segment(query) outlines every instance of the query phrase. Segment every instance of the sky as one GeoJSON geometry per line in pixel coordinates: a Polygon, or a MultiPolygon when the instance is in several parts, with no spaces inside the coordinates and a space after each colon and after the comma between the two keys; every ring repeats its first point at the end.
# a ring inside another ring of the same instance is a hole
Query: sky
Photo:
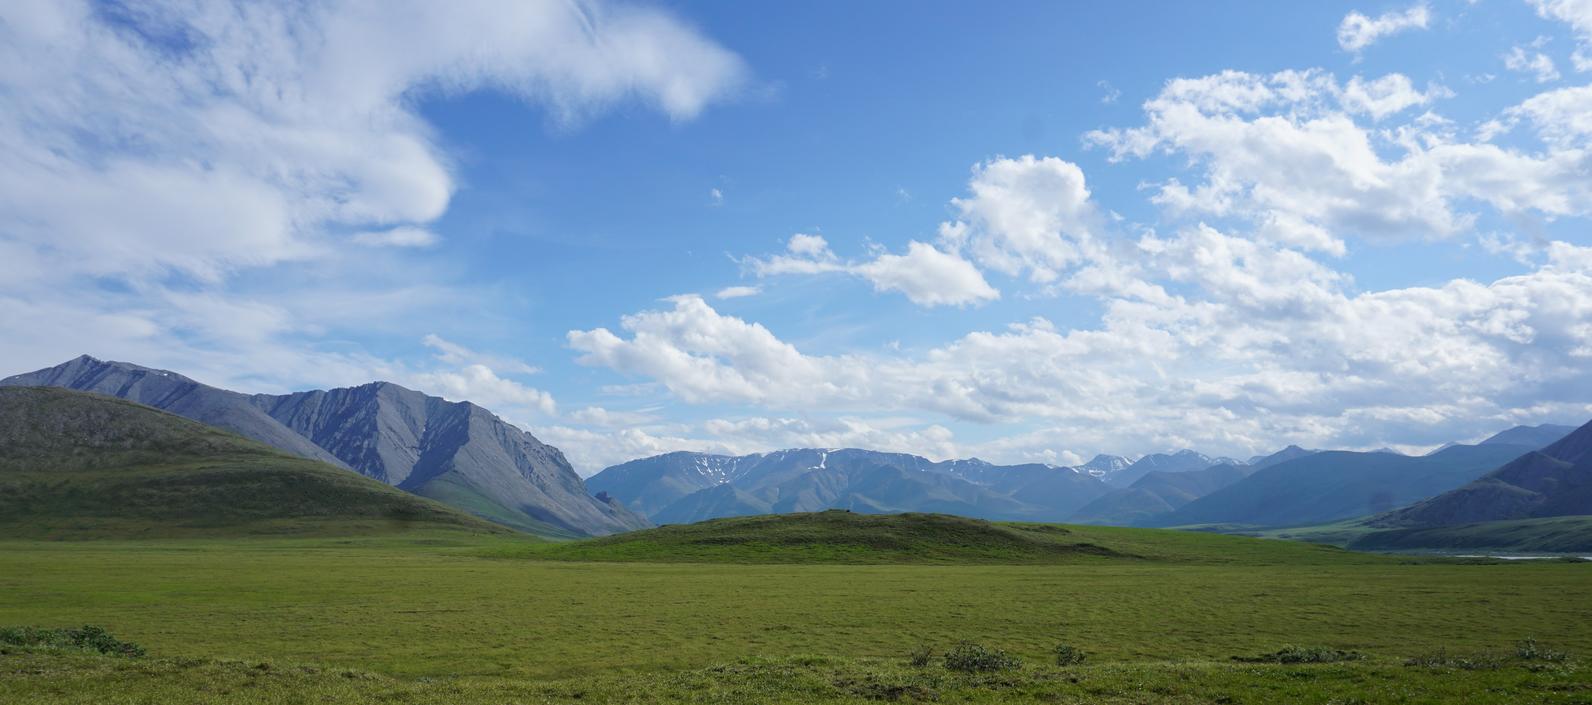
{"type": "Polygon", "coordinates": [[[1243,458],[1285,447],[1423,450],[1525,423],[1586,423],[1592,404],[1592,0],[1433,0],[1429,2],[801,3],[383,1],[303,3],[10,1],[0,16],[0,375],[31,371],[83,354],[163,368],[240,392],[278,392],[386,381],[486,407],[564,451],[584,476],[621,461],[679,449],[745,454],[789,447],[859,447],[1006,462],[1079,463],[1097,453],[1133,455],[1184,448],[1243,458]]]}

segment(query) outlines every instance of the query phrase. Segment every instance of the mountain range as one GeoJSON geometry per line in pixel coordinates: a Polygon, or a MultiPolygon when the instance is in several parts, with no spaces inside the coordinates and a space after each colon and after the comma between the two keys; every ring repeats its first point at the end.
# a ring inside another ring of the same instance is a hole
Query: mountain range
{"type": "Polygon", "coordinates": [[[689,523],[705,519],[771,513],[806,512],[837,508],[876,513],[912,511],[933,512],[984,518],[1058,521],[1077,506],[1108,490],[1098,478],[1072,469],[1042,465],[998,466],[978,460],[935,462],[914,455],[853,449],[795,449],[765,454],[729,456],[682,452],[671,453],[613,466],[586,480],[589,490],[610,496],[659,523],[689,523]],[[1027,501],[1037,497],[1054,497],[1060,505],[1027,501]]]}
{"type": "Polygon", "coordinates": [[[1374,518],[1366,523],[1379,528],[1426,528],[1486,522],[1592,514],[1592,422],[1543,448],[1527,452],[1498,468],[1463,486],[1374,518]]]}
{"type": "Polygon", "coordinates": [[[469,401],[452,402],[386,382],[278,395],[243,394],[202,384],[177,373],[82,356],[61,365],[0,380],[0,387],[57,387],[112,396],[207,424],[316,463],[354,473],[513,528],[554,537],[604,535],[657,524],[681,524],[714,518],[845,509],[868,513],[933,512],[996,520],[1088,523],[1249,531],[1321,526],[1375,516],[1355,533],[1440,527],[1500,520],[1529,520],[1592,513],[1592,432],[1553,425],[1515,427],[1473,445],[1450,445],[1419,458],[1391,452],[1313,451],[1294,447],[1242,461],[1183,450],[1138,457],[1100,455],[1077,467],[1036,464],[1000,465],[977,459],[933,461],[916,455],[855,449],[796,449],[740,456],[676,452],[615,465],[582,482],[559,451],[469,401]]]}
{"type": "Polygon", "coordinates": [[[1088,518],[1111,524],[1160,514],[1239,480],[1257,469],[1307,452],[1294,447],[1250,464],[1228,459],[1216,459],[1191,451],[1149,455],[1132,462],[1118,456],[1100,456],[1083,466],[1069,467],[1040,464],[999,465],[976,459],[933,461],[914,455],[853,449],[798,449],[741,456],[678,452],[640,459],[608,468],[586,480],[590,490],[609,496],[657,523],[674,524],[726,517],[842,508],[873,512],[944,512],[985,519],[1060,522],[1088,518]],[[1130,487],[1112,486],[1125,481],[1130,487]]]}
{"type": "Polygon", "coordinates": [[[261,443],[140,404],[91,393],[40,387],[0,387],[0,531],[7,537],[73,538],[159,536],[342,535],[428,529],[507,533],[506,529],[330,464],[284,453],[261,443]]]}
{"type": "Polygon", "coordinates": [[[205,385],[173,372],[82,356],[61,365],[0,380],[0,386],[50,386],[97,393],[129,400],[214,426],[292,454],[346,468],[419,496],[431,498],[484,518],[533,533],[558,536],[600,535],[644,527],[648,522],[623,507],[592,497],[561,452],[471,402],[451,402],[386,382],[281,395],[248,395],[205,385]]]}
{"type": "Polygon", "coordinates": [[[1323,451],[1275,464],[1175,509],[1139,523],[1144,526],[1161,527],[1200,525],[1288,526],[1324,523],[1383,512],[1456,488],[1530,450],[1528,446],[1489,444],[1470,446],[1457,444],[1432,455],[1416,457],[1380,452],[1323,451]]]}

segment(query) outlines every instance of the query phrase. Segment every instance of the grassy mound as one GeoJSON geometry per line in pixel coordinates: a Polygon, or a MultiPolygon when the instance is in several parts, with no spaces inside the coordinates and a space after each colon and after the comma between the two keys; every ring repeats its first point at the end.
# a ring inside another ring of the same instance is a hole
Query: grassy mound
{"type": "Polygon", "coordinates": [[[0,388],[0,531],[11,538],[116,538],[277,534],[300,535],[355,534],[417,529],[440,529],[498,532],[502,529],[429,500],[418,498],[345,469],[288,455],[224,431],[134,403],[93,394],[47,388],[0,388]]]}
{"type": "Polygon", "coordinates": [[[1245,562],[1343,560],[1351,555],[1332,548],[1214,535],[1154,530],[995,522],[938,514],[875,515],[833,510],[823,512],[729,518],[659,528],[564,544],[517,548],[521,555],[560,560],[739,563],[946,564],[1038,564],[1086,561],[1193,560],[1224,562],[1245,562]]]}
{"type": "Polygon", "coordinates": [[[1130,557],[1112,549],[1075,538],[1069,529],[1052,525],[999,524],[981,520],[938,514],[874,515],[832,510],[821,512],[716,519],[688,525],[676,525],[559,545],[538,553],[543,557],[578,560],[667,561],[754,563],[1032,563],[1087,557],[1130,557]]]}

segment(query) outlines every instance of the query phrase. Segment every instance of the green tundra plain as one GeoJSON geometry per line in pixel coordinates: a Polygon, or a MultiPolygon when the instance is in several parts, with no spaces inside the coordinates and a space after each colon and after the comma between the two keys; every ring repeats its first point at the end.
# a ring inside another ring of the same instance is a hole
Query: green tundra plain
{"type": "Polygon", "coordinates": [[[1189,532],[993,524],[918,515],[881,534],[873,518],[827,513],[764,524],[738,519],[571,544],[449,530],[399,531],[381,536],[0,542],[0,626],[74,627],[91,623],[144,648],[145,656],[104,655],[57,647],[0,644],[0,703],[689,703],[1035,702],[1058,703],[1592,703],[1592,564],[1563,561],[1465,561],[1366,554],[1301,543],[1189,532]],[[969,672],[947,669],[943,655],[963,641],[1021,660],[1017,668],[969,672]],[[1083,662],[1058,665],[1054,649],[1063,643],[1085,652],[1083,662]],[[1005,549],[989,551],[989,531],[1010,535],[1005,549]],[[823,552],[804,549],[813,535],[833,538],[823,552]]]}

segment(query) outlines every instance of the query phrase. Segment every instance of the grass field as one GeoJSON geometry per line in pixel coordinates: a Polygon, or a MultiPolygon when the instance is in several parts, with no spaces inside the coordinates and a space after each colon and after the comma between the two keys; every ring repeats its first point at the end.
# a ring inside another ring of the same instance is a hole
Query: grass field
{"type": "Polygon", "coordinates": [[[1443,527],[1386,529],[1372,526],[1364,519],[1354,519],[1325,525],[1272,529],[1225,527],[1218,529],[1232,534],[1314,542],[1367,551],[1393,551],[1462,554],[1491,553],[1592,555],[1592,516],[1562,516],[1554,517],[1487,522],[1443,527]]]}
{"type": "Polygon", "coordinates": [[[1592,643],[1592,564],[1469,564],[1409,561],[1229,536],[1073,527],[1077,537],[1142,558],[1082,556],[1051,564],[684,563],[546,560],[547,548],[511,538],[445,533],[369,538],[188,540],[0,543],[0,625],[102,625],[149,651],[140,659],[37,653],[0,655],[0,702],[455,702],[874,702],[878,701],[1235,703],[1292,702],[1592,702],[1592,674],[1579,665],[1592,643]],[[962,639],[1009,651],[1026,662],[1019,671],[969,675],[907,665],[907,653],[924,644],[943,650],[962,639]],[[1515,641],[1530,636],[1573,655],[1572,661],[1543,664],[1502,659],[1496,669],[1406,667],[1404,659],[1437,653],[1508,655],[1515,641]],[[1360,662],[1293,665],[1235,663],[1230,658],[1268,653],[1290,644],[1319,645],[1364,653],[1360,662]],[[1090,653],[1082,666],[1056,667],[1049,653],[1061,641],[1090,653]]]}

